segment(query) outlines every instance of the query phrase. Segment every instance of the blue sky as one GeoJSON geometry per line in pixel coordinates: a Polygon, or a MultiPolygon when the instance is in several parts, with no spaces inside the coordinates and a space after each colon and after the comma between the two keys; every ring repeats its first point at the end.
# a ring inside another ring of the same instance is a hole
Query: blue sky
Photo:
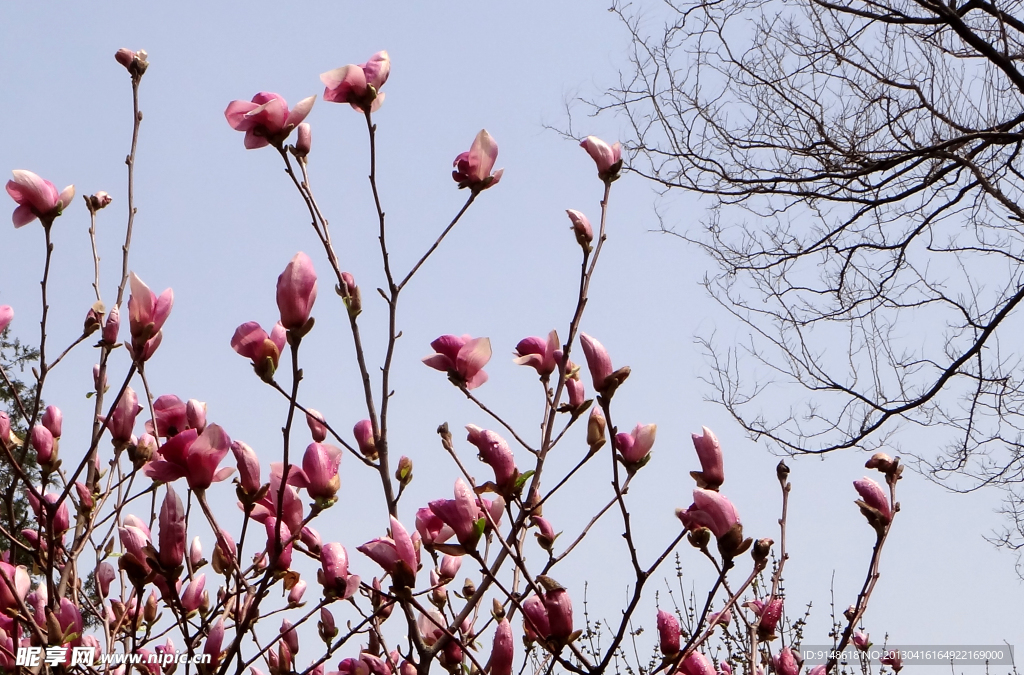
{"type": "MultiPolygon", "coordinates": [[[[323,280],[314,331],[303,344],[303,400],[346,430],[363,416],[341,302],[330,291],[327,265],[296,194],[272,149],[247,151],[222,116],[227,103],[267,89],[292,102],[323,91],[318,74],[387,48],[393,65],[378,123],[380,185],[396,269],[407,270],[465,201],[449,176],[451,160],[485,127],[499,143],[502,183],[485,193],[403,295],[395,379],[393,451],[414,458],[416,480],[403,500],[402,519],[411,524],[414,509],[449,493],[455,474],[433,431],[439,423],[492,425],[436,372],[419,364],[433,338],[445,333],[490,335],[495,354],[481,396],[528,434],[537,427],[542,403],[534,376],[510,361],[517,340],[558,328],[563,335],[574,304],[579,252],[563,210],[580,209],[596,222],[602,188],[586,153],[545,126],[571,128],[613,141],[626,131],[614,117],[592,118],[576,98],[598,98],[626,63],[628,33],[599,3],[437,3],[109,3],[98,6],[8,2],[0,6],[1,169],[31,169],[59,187],[74,182],[80,195],[106,189],[115,199],[99,222],[104,298],[113,298],[125,212],[124,161],[130,136],[130,89],[127,74],[112,59],[117,47],[146,48],[152,64],[141,85],[144,119],[137,167],[138,214],[131,267],[157,292],[171,285],[177,298],[158,356],[147,369],[155,391],[208,401],[210,418],[255,448],[269,461],[279,452],[284,405],[228,346],[234,327],[248,319],[273,324],[275,278],[298,249],[310,253],[323,280]]],[[[656,205],[675,227],[696,224],[702,205],[678,194],[659,199],[651,185],[627,174],[612,190],[608,239],[583,327],[634,373],[616,397],[616,419],[623,429],[641,421],[660,425],[653,463],[639,475],[629,497],[647,558],[679,530],[672,510],[689,505],[695,459],[688,435],[706,425],[716,431],[726,451],[727,485],[750,536],[777,536],[778,498],[772,455],[745,438],[723,410],[703,401],[705,364],[692,336],[716,330],[720,339],[742,341],[746,336],[698,286],[711,261],[682,241],[657,234],[656,205]]],[[[995,550],[981,538],[999,525],[996,494],[951,495],[912,473],[901,484],[902,510],[885,553],[881,580],[865,623],[873,635],[908,644],[1024,644],[1023,591],[1009,554],[995,550]]],[[[791,460],[793,489],[787,586],[790,612],[814,602],[806,643],[826,643],[831,588],[840,611],[854,600],[870,555],[871,531],[856,509],[851,482],[865,474],[862,454],[791,460]]],[[[332,226],[340,258],[362,286],[364,339],[373,365],[383,359],[384,304],[373,290],[383,283],[367,174],[367,141],[362,117],[346,107],[318,101],[312,112],[311,182],[332,226]]],[[[79,200],[56,223],[51,339],[61,346],[73,339],[92,300],[87,211],[79,200]]],[[[15,306],[15,335],[35,342],[42,236],[38,227],[0,227],[0,303],[15,306]]],[[[355,571],[369,577],[375,570],[353,547],[384,532],[387,515],[368,475],[348,457],[343,463],[341,500],[319,529],[349,547],[355,571]]],[[[577,555],[573,574],[559,577],[581,601],[586,579],[592,606],[612,616],[628,582],[623,556],[606,553],[622,526],[610,519],[577,555]]],[[[65,409],[65,427],[86,433],[92,355],[86,347],[54,372],[47,399],[65,409]]],[[[546,510],[558,531],[578,529],[581,516],[608,497],[606,466],[580,474],[578,487],[546,510]]],[[[711,572],[693,551],[683,547],[684,586],[704,594],[711,572]]],[[[554,466],[570,466],[585,448],[580,437],[566,444],[554,466]]],[[[238,518],[227,486],[218,498],[227,518],[238,518]]]]}

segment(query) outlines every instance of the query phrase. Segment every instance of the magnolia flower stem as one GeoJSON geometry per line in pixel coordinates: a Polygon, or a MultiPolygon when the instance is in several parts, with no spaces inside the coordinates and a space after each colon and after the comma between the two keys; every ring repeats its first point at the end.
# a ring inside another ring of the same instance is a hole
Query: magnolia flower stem
{"type": "MultiPolygon", "coordinates": [[[[324,426],[339,444],[341,445],[360,461],[369,467],[376,468],[374,464],[349,443],[341,436],[324,420],[324,426]]],[[[275,380],[269,384],[286,398],[290,396],[275,380]]],[[[296,401],[295,407],[305,414],[309,413],[308,409],[296,401]]]]}
{"type": "Polygon", "coordinates": [[[582,459],[541,499],[535,508],[541,506],[572,478],[571,477],[598,453],[588,452],[588,454],[582,459]]]}
{"type": "MultiPolygon", "coordinates": [[[[857,624],[866,610],[872,593],[880,575],[879,568],[882,549],[890,531],[898,509],[898,504],[896,500],[895,480],[891,480],[890,485],[890,502],[893,506],[892,517],[882,532],[878,533],[864,583],[854,606],[855,610],[848,620],[835,653],[842,653],[850,642],[857,624]]],[[[838,662],[836,658],[831,658],[826,662],[825,675],[832,672],[838,662]]]]}
{"type": "MultiPolygon", "coordinates": [[[[581,268],[581,276],[576,308],[570,323],[567,339],[563,347],[563,355],[561,361],[557,366],[558,372],[564,373],[569,360],[570,352],[588,299],[589,285],[594,273],[598,259],[606,237],[606,222],[611,183],[606,181],[601,205],[601,215],[598,242],[591,255],[591,250],[584,250],[581,268]]],[[[546,419],[542,423],[542,437],[535,472],[531,479],[527,495],[539,489],[546,455],[552,446],[551,441],[558,403],[565,386],[565,377],[559,377],[546,419]]],[[[519,517],[525,520],[525,513],[519,517]]]]}
{"type": "Polygon", "coordinates": [[[132,77],[133,112],[133,131],[130,151],[126,159],[126,163],[128,171],[128,180],[127,197],[128,217],[125,236],[125,240],[122,250],[122,276],[118,288],[115,306],[120,307],[123,301],[124,291],[127,285],[129,276],[129,254],[132,238],[134,219],[137,211],[134,201],[134,174],[137,145],[142,118],[142,114],[139,108],[139,98],[138,93],[140,78],[132,77]]]}
{"type": "MultiPolygon", "coordinates": [[[[97,302],[102,303],[100,288],[100,258],[98,253],[96,235],[96,211],[90,207],[90,227],[88,231],[91,244],[94,267],[94,277],[93,286],[97,302]]],[[[89,197],[86,197],[87,202],[89,197]]]]}
{"type": "Polygon", "coordinates": [[[549,561],[545,569],[545,572],[566,557],[586,536],[592,527],[599,521],[601,517],[617,503],[617,498],[613,497],[610,501],[595,514],[584,528],[580,534],[561,554],[549,561]]]}
{"type": "MultiPolygon", "coordinates": [[[[48,282],[53,250],[54,246],[51,239],[52,217],[48,220],[43,220],[43,225],[46,251],[43,276],[41,282],[41,292],[42,308],[40,326],[40,341],[38,349],[39,356],[38,361],[39,367],[31,418],[28,422],[29,427],[35,424],[38,417],[44,383],[47,375],[46,346],[47,333],[46,329],[49,309],[47,297],[48,282]]],[[[27,452],[27,443],[22,453],[27,452]]]]}
{"type": "Polygon", "coordinates": [[[397,286],[398,291],[403,289],[413,276],[429,257],[439,246],[443,240],[459,221],[463,215],[474,201],[478,193],[471,191],[470,196],[457,214],[432,245],[407,274],[397,286]]]}
{"type": "MultiPolygon", "coordinates": [[[[370,180],[378,210],[381,232],[381,245],[384,252],[384,263],[392,295],[384,297],[389,305],[389,340],[388,355],[382,373],[382,404],[380,421],[378,417],[369,373],[365,359],[365,354],[355,314],[349,313],[349,320],[368,413],[375,439],[380,439],[377,449],[380,464],[375,465],[360,457],[365,464],[376,467],[380,475],[389,511],[393,515],[397,515],[397,503],[391,482],[388,461],[386,438],[386,414],[388,398],[388,378],[391,358],[397,338],[395,327],[395,307],[398,289],[394,285],[391,275],[384,237],[384,215],[380,208],[375,176],[375,147],[374,136],[375,128],[371,123],[369,127],[371,163],[370,180]]],[[[346,286],[338,259],[331,241],[328,223],[322,214],[311,190],[305,163],[300,163],[303,174],[302,183],[298,180],[286,151],[281,147],[279,151],[285,164],[286,171],[301,195],[310,213],[312,227],[319,237],[336,276],[339,289],[346,286]]],[[[352,451],[346,442],[346,447],[352,451]]]]}
{"type": "MultiPolygon", "coordinates": [[[[778,565],[772,577],[772,582],[771,593],[769,597],[769,602],[774,601],[777,597],[784,566],[789,557],[786,548],[786,528],[788,516],[788,503],[791,486],[787,478],[781,478],[780,482],[782,493],[782,511],[778,522],[780,527],[780,540],[779,544],[780,556],[778,565]]],[[[759,618],[757,623],[761,623],[759,618]]]]}
{"type": "Polygon", "coordinates": [[[466,396],[470,400],[491,417],[500,424],[519,442],[521,446],[532,454],[537,455],[538,453],[523,439],[516,432],[507,422],[496,413],[489,408],[469,391],[464,384],[460,384],[459,388],[466,396]]]}

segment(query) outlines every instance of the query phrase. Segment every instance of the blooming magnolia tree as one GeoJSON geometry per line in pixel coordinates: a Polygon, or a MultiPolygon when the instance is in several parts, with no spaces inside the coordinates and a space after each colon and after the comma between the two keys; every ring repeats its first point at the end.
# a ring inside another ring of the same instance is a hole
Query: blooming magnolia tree
{"type": "MultiPolygon", "coordinates": [[[[377,376],[366,359],[359,327],[363,298],[358,283],[345,269],[307,176],[313,96],[292,107],[268,91],[226,106],[229,127],[244,132],[245,148],[276,150],[324,249],[316,254],[296,253],[276,281],[280,321],[269,327],[243,322],[229,340],[235,352],[253,363],[253,387],[268,386],[280,393],[284,431],[279,453],[265,458],[207,417],[207,404],[165,393],[147,377],[147,364],[159,357],[163,326],[174,306],[173,291],[151,292],[131,263],[136,142],[140,133],[139,88],[148,65],[145,52],[119,51],[115,58],[130,74],[135,115],[128,169],[128,211],[119,284],[113,298],[102,298],[96,258],[95,305],[88,311],[82,335],[55,355],[46,333],[52,320],[47,303],[54,222],[73,204],[74,186],[59,190],[29,170],[16,170],[6,189],[17,204],[12,223],[41,229],[45,245],[37,384],[32,396],[17,398],[14,413],[27,438],[13,432],[10,416],[0,413],[0,453],[38,519],[22,532],[4,531],[6,558],[0,565],[0,669],[124,672],[126,666],[109,655],[137,655],[141,672],[263,673],[426,674],[437,667],[454,673],[569,672],[594,675],[623,667],[625,640],[635,641],[635,624],[657,624],[657,656],[628,666],[647,673],[761,672],[767,662],[778,675],[796,675],[802,667],[780,582],[786,556],[788,469],[780,462],[781,528],[773,560],[773,539],[746,537],[737,506],[721,491],[726,479],[722,449],[710,429],[694,436],[693,504],[676,511],[681,524],[649,559],[638,551],[630,521],[629,483],[651,461],[657,426],[639,423],[628,433],[615,425],[613,399],[628,395],[629,366],[617,367],[600,341],[582,331],[589,291],[605,240],[609,196],[622,166],[620,147],[589,136],[581,144],[596,164],[601,211],[596,229],[582,211],[567,211],[582,259],[575,309],[560,332],[522,339],[515,348],[516,362],[539,375],[544,403],[538,434],[517,431],[483,401],[492,346],[488,337],[441,335],[423,360],[478,406],[492,428],[466,425],[466,444],[442,424],[436,453],[450,459],[450,485],[425,505],[401,501],[414,473],[411,460],[390,451],[389,395],[394,359],[401,294],[475,201],[500,182],[497,142],[484,130],[454,162],[453,181],[468,194],[464,205],[411,269],[399,272],[390,264],[383,206],[377,190],[374,112],[382,105],[391,64],[386,53],[322,74],[327,102],[347,103],[365,122],[369,140],[370,185],[376,205],[388,322],[386,356],[377,376]],[[348,318],[366,417],[349,432],[311,407],[302,393],[301,346],[317,338],[312,310],[343,313],[348,318]],[[627,603],[612,622],[579,621],[583,581],[573,570],[574,553],[600,519],[616,520],[632,570],[627,603]],[[355,471],[378,478],[391,527],[370,542],[323,541],[315,523],[337,501],[342,454],[355,471]],[[87,444],[60,448],[62,412],[40,403],[49,376],[72,349],[95,348],[92,436],[87,444]],[[706,558],[718,577],[703,603],[640,617],[642,602],[672,556],[706,558]],[[580,469],[593,462],[607,467],[611,488],[606,505],[573,532],[549,505],[554,494],[570,489],[580,469]],[[232,532],[208,503],[212,491],[231,491],[230,476],[244,521],[232,532]],[[559,476],[546,462],[558,445],[575,447],[579,462],[559,476]],[[315,305],[324,268],[339,299],[315,305]],[[114,372],[110,355],[121,347],[131,356],[127,372],[114,372]],[[474,451],[488,468],[481,472],[469,468],[474,451]],[[40,475],[23,469],[33,459],[40,475]]],[[[867,477],[854,482],[860,509],[877,535],[863,586],[827,640],[840,648],[869,645],[860,623],[879,575],[880,556],[895,515],[900,461],[880,454],[869,461],[885,487],[867,477]]],[[[104,192],[85,197],[95,249],[95,222],[111,198],[104,192]]],[[[0,306],[0,333],[14,318],[14,309],[0,306]]],[[[835,658],[810,670],[816,675],[838,670],[835,658]]],[[[747,495],[759,505],[775,502],[773,495],[747,495]]],[[[898,672],[898,653],[882,659],[898,672]]]]}

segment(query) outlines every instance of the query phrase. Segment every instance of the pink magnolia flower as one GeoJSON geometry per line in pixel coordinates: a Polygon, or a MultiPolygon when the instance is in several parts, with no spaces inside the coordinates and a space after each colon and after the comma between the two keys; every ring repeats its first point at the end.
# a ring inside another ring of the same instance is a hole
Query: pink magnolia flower
{"type": "Polygon", "coordinates": [[[550,633],[550,629],[547,610],[542,597],[538,595],[531,595],[527,600],[522,603],[522,607],[524,616],[524,631],[529,639],[534,640],[541,638],[546,639],[550,633]]]}
{"type": "Polygon", "coordinates": [[[262,379],[269,381],[273,376],[279,364],[281,353],[286,343],[286,329],[279,320],[275,325],[269,336],[257,322],[248,322],[241,325],[237,328],[231,340],[231,347],[239,354],[252,360],[253,368],[262,379]]]}
{"type": "Polygon", "coordinates": [[[871,645],[869,634],[861,630],[856,630],[852,636],[852,640],[856,648],[862,651],[866,651],[871,645]]]}
{"type": "Polygon", "coordinates": [[[171,485],[167,485],[166,494],[161,509],[159,519],[160,528],[159,537],[159,560],[165,569],[170,570],[182,565],[184,558],[186,539],[185,510],[182,503],[174,491],[171,485]]]}
{"type": "Polygon", "coordinates": [[[678,510],[677,514],[685,528],[692,531],[701,527],[706,527],[718,538],[725,536],[732,528],[740,522],[738,513],[734,505],[724,496],[717,492],[698,488],[693,491],[694,502],[686,511],[678,510]]]}
{"type": "Polygon", "coordinates": [[[224,618],[222,614],[218,621],[212,627],[209,632],[204,648],[204,654],[210,655],[212,666],[214,669],[219,663],[221,653],[221,649],[225,631],[224,618]]]}
{"type": "Polygon", "coordinates": [[[788,647],[783,649],[771,659],[776,675],[798,675],[800,667],[793,649],[788,647]]]}
{"type": "Polygon", "coordinates": [[[671,656],[679,652],[680,644],[680,626],[677,617],[673,614],[660,609],[657,614],[657,627],[659,635],[660,648],[664,656],[671,656]]]}
{"type": "Polygon", "coordinates": [[[445,555],[442,559],[439,569],[439,575],[442,580],[452,580],[457,574],[460,568],[461,568],[462,558],[458,556],[445,555]]]}
{"type": "Polygon", "coordinates": [[[865,477],[854,482],[854,487],[863,499],[858,501],[858,505],[866,506],[877,512],[881,517],[883,524],[889,523],[892,518],[892,514],[888,499],[880,485],[868,477],[865,477]]]}
{"type": "Polygon", "coordinates": [[[6,190],[19,206],[14,210],[12,218],[14,226],[18,229],[38,218],[46,224],[51,223],[54,217],[61,215],[62,210],[69,206],[75,195],[75,187],[71,184],[59,193],[52,183],[27,170],[13,170],[14,179],[7,182],[6,190]]]}
{"type": "Polygon", "coordinates": [[[194,429],[186,430],[167,440],[160,448],[157,457],[143,468],[145,475],[154,480],[170,482],[185,476],[192,490],[205,490],[214,482],[222,481],[232,474],[234,469],[230,467],[225,467],[218,470],[218,466],[228,452],[231,442],[230,438],[219,425],[209,424],[201,435],[194,429]]]}
{"type": "Polygon", "coordinates": [[[324,418],[320,412],[310,408],[311,409],[307,409],[306,418],[307,423],[314,441],[318,443],[322,442],[326,439],[327,431],[324,418]]]}
{"type": "Polygon", "coordinates": [[[776,626],[781,618],[783,607],[783,602],[782,598],[777,597],[766,603],[760,600],[754,600],[743,605],[753,610],[758,619],[758,633],[762,640],[774,638],[776,626]]]}
{"type": "MultiPolygon", "coordinates": [[[[579,368],[570,360],[566,365],[566,387],[569,406],[573,408],[579,408],[586,400],[585,386],[579,376],[579,368]]],[[[594,409],[599,411],[599,408],[594,409]]]]}
{"type": "Polygon", "coordinates": [[[489,338],[472,338],[468,335],[459,336],[451,335],[443,335],[431,342],[431,346],[436,352],[422,359],[423,363],[437,370],[448,373],[450,377],[465,384],[466,389],[474,389],[486,382],[488,377],[483,368],[490,359],[492,354],[489,338]]]}
{"type": "Polygon", "coordinates": [[[317,295],[317,279],[311,259],[304,252],[299,252],[291,260],[277,280],[277,302],[281,315],[281,323],[287,330],[301,330],[309,319],[311,310],[317,295]]]}
{"type": "Polygon", "coordinates": [[[717,490],[724,481],[724,472],[722,451],[718,439],[711,430],[706,427],[702,427],[702,436],[692,434],[692,440],[703,470],[699,472],[691,472],[691,476],[696,480],[698,487],[717,490]]]}
{"type": "Polygon", "coordinates": [[[387,51],[380,51],[372,56],[366,63],[355,65],[347,65],[321,74],[320,79],[326,88],[323,95],[325,101],[350,104],[353,109],[364,112],[375,112],[382,106],[385,96],[380,90],[387,80],[390,72],[390,60],[387,51]]]}
{"type": "Polygon", "coordinates": [[[585,333],[581,333],[580,340],[592,377],[594,389],[601,394],[605,391],[607,378],[612,375],[613,371],[612,363],[608,352],[600,342],[585,333]]]}
{"type": "Polygon", "coordinates": [[[192,541],[189,548],[189,562],[193,571],[200,566],[203,561],[203,557],[202,544],[200,539],[197,535],[192,541]]]}
{"type": "MultiPolygon", "coordinates": [[[[314,499],[334,499],[340,487],[339,469],[342,453],[340,449],[332,445],[319,443],[312,443],[307,448],[303,457],[303,467],[301,471],[295,471],[291,474],[302,479],[304,483],[298,487],[305,487],[309,496],[314,499]]],[[[290,476],[289,482],[295,485],[290,476]]]]}
{"type": "Polygon", "coordinates": [[[307,587],[307,583],[303,580],[300,579],[289,591],[288,598],[289,605],[297,605],[301,602],[307,587]]]}
{"type": "Polygon", "coordinates": [[[106,322],[102,331],[102,338],[105,343],[109,345],[115,344],[118,338],[120,323],[120,314],[118,306],[114,305],[109,311],[106,322]]]}
{"type": "Polygon", "coordinates": [[[245,132],[244,146],[248,149],[254,149],[272,145],[278,148],[297,125],[303,121],[310,111],[315,101],[315,95],[302,100],[290,111],[284,98],[273,92],[259,92],[249,101],[237,100],[230,102],[224,113],[228,123],[233,129],[245,132]]]}
{"type": "Polygon", "coordinates": [[[507,442],[496,433],[489,430],[484,430],[475,425],[466,425],[468,435],[467,440],[478,448],[480,459],[491,467],[495,474],[495,482],[500,490],[510,488],[518,475],[513,454],[507,442]]]}
{"type": "Polygon", "coordinates": [[[356,548],[362,553],[382,567],[387,573],[404,577],[404,585],[414,585],[416,573],[419,566],[419,557],[412,538],[402,524],[393,515],[390,519],[391,531],[391,536],[372,540],[356,548]]]}
{"type": "Polygon", "coordinates": [[[151,544],[151,535],[149,530],[142,521],[133,515],[125,517],[123,526],[118,528],[119,536],[124,552],[120,566],[125,570],[127,562],[144,577],[149,574],[151,569],[147,561],[146,547],[151,544]]]}
{"type": "Polygon", "coordinates": [[[533,367],[541,377],[548,377],[557,366],[555,354],[560,348],[557,332],[553,330],[548,335],[546,339],[534,336],[525,338],[517,344],[514,362],[519,365],[533,367]]]}
{"type": "Polygon", "coordinates": [[[708,616],[708,625],[713,624],[727,626],[732,622],[732,614],[731,609],[727,609],[721,612],[717,612],[713,613],[708,616]]]}
{"type": "Polygon", "coordinates": [[[540,546],[545,550],[550,552],[554,542],[560,533],[556,534],[552,525],[549,520],[541,516],[531,515],[530,518],[532,524],[537,527],[539,531],[535,535],[540,546]]]}
{"type": "Polygon", "coordinates": [[[14,317],[14,312],[12,307],[8,305],[0,305],[0,333],[4,332],[14,317]]]}
{"type": "Polygon", "coordinates": [[[445,524],[451,528],[460,543],[467,548],[474,548],[479,535],[476,529],[476,523],[481,515],[472,491],[460,477],[455,483],[454,500],[436,500],[429,503],[430,511],[445,524]]]}
{"type": "Polygon", "coordinates": [[[100,562],[97,566],[94,574],[99,592],[102,598],[108,597],[110,584],[116,577],[116,573],[112,565],[107,562],[100,562]]]}
{"type": "Polygon", "coordinates": [[[132,340],[131,351],[135,360],[143,362],[149,359],[162,341],[162,328],[171,311],[173,304],[173,291],[169,287],[158,298],[141,279],[132,272],[130,276],[131,295],[128,302],[130,329],[132,340]]]}
{"type": "Polygon", "coordinates": [[[294,154],[301,159],[306,157],[309,153],[311,149],[311,126],[307,123],[303,122],[297,126],[297,139],[293,147],[294,154]]]}
{"type": "MultiPolygon", "coordinates": [[[[323,545],[320,556],[322,567],[318,574],[318,578],[325,591],[343,599],[350,598],[358,589],[360,577],[348,574],[348,560],[346,551],[340,543],[333,542],[323,545]]],[[[333,625],[333,616],[330,621],[333,625]]]]}
{"type": "Polygon", "coordinates": [[[207,406],[206,402],[201,402],[195,399],[189,399],[186,404],[186,416],[188,428],[193,428],[201,433],[205,428],[206,424],[207,406]]]}
{"type": "Polygon", "coordinates": [[[266,551],[272,568],[276,571],[282,572],[288,570],[291,566],[293,550],[292,532],[286,523],[280,521],[280,530],[278,531],[278,519],[270,515],[264,522],[267,535],[266,551]]]}
{"type": "MultiPolygon", "coordinates": [[[[281,463],[271,463],[271,469],[270,488],[264,496],[254,504],[250,516],[258,522],[265,522],[268,517],[276,517],[278,510],[278,500],[281,490],[283,467],[281,463]]],[[[291,485],[285,485],[282,513],[284,521],[293,532],[301,532],[303,525],[303,503],[297,490],[291,485]]],[[[290,465],[288,474],[298,469],[294,465],[290,465]]]]}
{"type": "Polygon", "coordinates": [[[20,613],[19,600],[24,601],[31,587],[31,579],[25,567],[21,566],[16,567],[0,560],[0,614],[10,616],[20,613]]]}
{"type": "Polygon", "coordinates": [[[656,424],[637,424],[633,431],[629,434],[623,432],[616,435],[615,440],[615,446],[627,465],[634,465],[642,461],[648,456],[655,441],[657,428],[656,424]]]}
{"type": "Polygon", "coordinates": [[[366,456],[372,459],[377,457],[377,453],[372,423],[369,419],[365,419],[356,423],[353,428],[353,433],[360,451],[366,456]]]}
{"type": "Polygon", "coordinates": [[[454,533],[453,529],[437,516],[433,512],[429,507],[424,507],[417,510],[415,518],[416,528],[422,542],[427,546],[432,546],[443,543],[452,537],[454,533]]]}
{"type": "Polygon", "coordinates": [[[188,415],[186,402],[173,394],[163,394],[154,401],[153,408],[155,418],[146,422],[147,433],[167,438],[174,436],[181,432],[191,428],[188,415]]]}
{"type": "Polygon", "coordinates": [[[262,486],[260,476],[260,466],[259,459],[254,450],[244,442],[236,440],[231,443],[230,448],[235,458],[239,476],[239,486],[247,495],[255,495],[262,486]]]}
{"type": "MultiPolygon", "coordinates": [[[[50,511],[60,498],[60,494],[55,492],[47,492],[43,497],[43,501],[47,505],[44,512],[44,508],[34,493],[29,492],[28,497],[29,502],[32,509],[38,519],[44,521],[48,519],[50,511]]],[[[53,512],[52,523],[52,528],[53,532],[58,538],[64,534],[69,528],[70,522],[69,512],[67,504],[67,500],[63,500],[56,508],[53,512]]]]}
{"type": "Polygon", "coordinates": [[[50,463],[53,457],[54,445],[54,439],[51,431],[41,424],[38,424],[33,427],[30,435],[32,446],[36,451],[38,464],[46,464],[50,463]]]}
{"type": "Polygon", "coordinates": [[[587,217],[580,211],[570,209],[566,211],[572,224],[571,228],[575,234],[578,242],[584,247],[588,247],[593,240],[593,229],[587,217]]]}
{"type": "Polygon", "coordinates": [[[205,574],[198,574],[191,580],[181,596],[181,603],[187,614],[198,610],[202,602],[203,593],[205,586],[205,574]]]}
{"type": "Polygon", "coordinates": [[[603,180],[615,179],[621,165],[621,144],[617,142],[611,146],[595,136],[587,136],[580,144],[588,153],[597,165],[599,176],[603,180]]]}
{"type": "Polygon", "coordinates": [[[567,591],[560,587],[545,593],[544,604],[547,611],[550,631],[549,637],[559,640],[566,640],[573,633],[573,617],[571,600],[567,591]]]}
{"type": "Polygon", "coordinates": [[[461,153],[454,161],[453,179],[457,182],[460,189],[469,187],[475,194],[497,184],[503,175],[503,168],[491,174],[498,152],[498,145],[486,130],[481,130],[476,137],[469,151],[461,153]]]}
{"type": "Polygon", "coordinates": [[[494,634],[490,659],[490,675],[511,675],[513,662],[514,645],[511,627],[507,618],[503,618],[498,624],[494,634]]]}
{"type": "Polygon", "coordinates": [[[57,406],[51,405],[45,409],[40,421],[42,425],[47,428],[55,439],[60,438],[62,431],[62,425],[63,417],[62,412],[57,406]]]}
{"type": "Polygon", "coordinates": [[[677,672],[681,675],[715,675],[715,670],[712,663],[709,658],[699,651],[692,651],[681,663],[677,672]]]}

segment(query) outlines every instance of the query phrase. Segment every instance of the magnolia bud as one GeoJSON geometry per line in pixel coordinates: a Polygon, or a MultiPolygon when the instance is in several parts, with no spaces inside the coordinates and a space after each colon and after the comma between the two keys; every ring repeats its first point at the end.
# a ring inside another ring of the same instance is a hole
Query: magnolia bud
{"type": "Polygon", "coordinates": [[[593,240],[593,232],[591,224],[584,214],[575,210],[566,210],[567,213],[572,223],[572,229],[578,242],[586,252],[590,250],[590,244],[593,240]]]}
{"type": "Polygon", "coordinates": [[[80,505],[83,511],[87,513],[91,511],[94,507],[95,502],[91,490],[85,484],[79,481],[75,483],[75,488],[79,498],[80,505]]]}
{"type": "Polygon", "coordinates": [[[320,609],[320,620],[318,623],[318,631],[321,638],[325,643],[329,643],[338,633],[333,615],[326,607],[320,609]]]}
{"type": "Polygon", "coordinates": [[[321,443],[327,438],[327,430],[324,417],[319,411],[312,409],[308,409],[306,415],[306,420],[314,442],[321,443]]]}
{"type": "Polygon", "coordinates": [[[339,286],[339,293],[344,299],[349,312],[350,316],[355,317],[361,312],[361,292],[354,279],[353,275],[348,272],[343,272],[342,275],[343,286],[339,286]]]}
{"type": "Polygon", "coordinates": [[[103,342],[109,345],[114,345],[117,341],[120,323],[119,310],[117,304],[111,308],[103,329],[102,336],[103,342]]]}
{"type": "Polygon", "coordinates": [[[96,305],[100,305],[100,303],[96,303],[87,313],[83,326],[83,336],[87,336],[90,335],[101,327],[103,315],[102,310],[98,310],[96,305]]]}
{"type": "Polygon", "coordinates": [[[308,123],[304,122],[298,125],[297,130],[297,140],[293,147],[293,154],[300,159],[305,158],[311,150],[311,128],[308,123]]]}
{"type": "Polygon", "coordinates": [[[606,442],[605,434],[606,432],[606,420],[600,408],[594,407],[591,412],[588,422],[587,442],[591,453],[597,452],[606,442]]]}
{"type": "Polygon", "coordinates": [[[407,486],[412,481],[413,475],[412,476],[413,465],[412,460],[406,456],[402,456],[399,461],[398,466],[395,472],[395,477],[399,482],[401,486],[407,486]]]}
{"type": "Polygon", "coordinates": [[[864,467],[871,469],[876,469],[883,473],[887,473],[891,471],[893,466],[893,461],[892,457],[882,452],[875,453],[866,463],[864,467]]]}
{"type": "Polygon", "coordinates": [[[201,434],[206,426],[207,407],[206,403],[191,398],[187,403],[186,408],[186,417],[189,428],[194,429],[201,434]]]}
{"type": "Polygon", "coordinates": [[[766,562],[772,546],[774,542],[771,538],[763,538],[757,540],[754,544],[751,553],[753,558],[758,564],[762,564],[766,562]]]}
{"type": "Polygon", "coordinates": [[[87,207],[91,213],[93,213],[104,208],[110,204],[112,200],[108,193],[104,191],[99,191],[91,196],[84,196],[87,204],[87,207]]]}
{"type": "Polygon", "coordinates": [[[296,605],[300,603],[308,584],[303,580],[300,579],[291,589],[288,596],[288,601],[290,605],[296,605]]]}
{"type": "Polygon", "coordinates": [[[192,570],[199,568],[203,563],[201,539],[197,536],[191,542],[189,553],[189,560],[192,570]]]}
{"type": "Polygon", "coordinates": [[[157,599],[155,593],[151,592],[147,598],[144,607],[144,620],[148,623],[152,624],[157,620],[158,608],[157,599]]]}
{"type": "Polygon", "coordinates": [[[687,538],[693,547],[702,550],[709,544],[711,536],[711,530],[705,527],[700,527],[688,533],[687,538]]]}

